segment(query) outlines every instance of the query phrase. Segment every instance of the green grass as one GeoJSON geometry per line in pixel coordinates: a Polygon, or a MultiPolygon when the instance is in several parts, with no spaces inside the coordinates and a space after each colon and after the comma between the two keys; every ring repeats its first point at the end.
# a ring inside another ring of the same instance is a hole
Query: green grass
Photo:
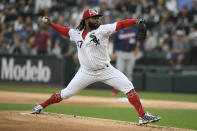
{"type": "Polygon", "coordinates": [[[5,91],[9,91],[24,92],[28,92],[43,93],[53,93],[58,91],[59,90],[61,89],[59,88],[54,88],[50,87],[52,88],[46,87],[42,87],[44,88],[39,87],[35,87],[29,86],[31,87],[25,86],[0,86],[0,90],[5,91]]]}
{"type": "MultiPolygon", "coordinates": [[[[83,106],[78,106],[58,105],[52,105],[45,109],[46,112],[52,112],[57,113],[74,115],[81,116],[85,116],[98,118],[102,118],[118,120],[127,121],[137,122],[138,120],[137,114],[135,110],[132,108],[125,108],[109,107],[105,107],[83,106]]],[[[145,110],[147,110],[153,114],[159,114],[162,118],[162,119],[159,123],[155,123],[156,125],[167,126],[175,127],[180,128],[194,129],[197,130],[197,119],[196,121],[197,115],[197,110],[181,110],[175,109],[154,109],[148,108],[145,110]]],[[[197,94],[172,93],[150,92],[138,92],[140,98],[145,99],[168,100],[184,101],[197,102],[197,94]]],[[[5,91],[29,92],[40,93],[53,93],[58,91],[62,89],[60,88],[49,88],[45,87],[45,88],[36,87],[16,86],[18,87],[12,86],[0,86],[0,90],[5,91]]],[[[84,90],[78,93],[78,95],[94,96],[113,97],[123,97],[125,96],[121,93],[117,94],[119,95],[114,96],[111,94],[111,90],[91,90],[87,89],[89,90],[84,90]]],[[[31,110],[31,108],[35,105],[31,104],[14,104],[0,103],[0,110],[31,110]]]]}
{"type": "MultiPolygon", "coordinates": [[[[85,116],[97,118],[103,118],[117,120],[125,121],[138,122],[138,119],[136,111],[132,108],[125,108],[105,107],[84,106],[78,106],[58,105],[52,105],[45,109],[46,112],[50,112],[64,114],[68,114],[78,116],[85,116]]],[[[156,125],[166,126],[173,127],[191,129],[197,130],[196,117],[197,119],[197,110],[180,110],[156,109],[152,109],[148,108],[145,110],[147,110],[153,114],[158,114],[161,116],[162,120],[157,123],[153,123],[156,125]]],[[[34,105],[32,104],[14,104],[0,103],[0,110],[29,110],[29,112],[34,105]]]]}
{"type": "MultiPolygon", "coordinates": [[[[163,100],[167,100],[184,101],[197,102],[197,94],[189,94],[177,93],[155,92],[142,92],[138,91],[140,98],[145,99],[150,99],[163,100]]],[[[49,88],[31,87],[22,87],[16,86],[18,87],[10,86],[0,86],[0,90],[7,91],[27,92],[49,93],[53,93],[58,91],[62,89],[60,88],[49,88]]],[[[85,89],[78,93],[78,95],[98,96],[107,97],[122,97],[126,96],[124,94],[120,93],[118,95],[114,96],[111,94],[111,90],[90,90],[85,89]]]]}
{"type": "MultiPolygon", "coordinates": [[[[159,92],[147,92],[137,91],[137,92],[140,97],[140,98],[144,99],[148,99],[163,100],[169,100],[180,101],[184,101],[197,102],[197,94],[191,94],[175,93],[159,92]]],[[[78,95],[82,95],[95,96],[112,97],[124,97],[126,96],[122,93],[117,94],[119,95],[114,96],[112,95],[110,90],[106,91],[108,90],[84,90],[80,92],[79,91],[78,95]]]]}

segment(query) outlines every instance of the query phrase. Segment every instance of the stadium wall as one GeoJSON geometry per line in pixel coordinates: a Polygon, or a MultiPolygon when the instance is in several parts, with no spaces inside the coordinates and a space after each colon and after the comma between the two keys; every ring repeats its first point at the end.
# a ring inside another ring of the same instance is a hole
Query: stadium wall
{"type": "MultiPolygon", "coordinates": [[[[22,84],[39,85],[54,86],[58,86],[63,87],[67,85],[74,76],[76,70],[74,62],[71,56],[64,57],[58,58],[54,56],[37,56],[5,55],[0,55],[0,84],[22,84]]],[[[197,74],[191,72],[195,72],[190,70],[190,73],[178,72],[174,71],[172,67],[147,66],[141,66],[137,65],[134,72],[133,77],[133,84],[136,90],[154,91],[167,92],[197,92],[197,74]]],[[[93,88],[106,89],[111,89],[113,88],[101,82],[97,82],[87,87],[93,89],[93,88]]],[[[187,70],[189,69],[187,66],[187,70]]]]}

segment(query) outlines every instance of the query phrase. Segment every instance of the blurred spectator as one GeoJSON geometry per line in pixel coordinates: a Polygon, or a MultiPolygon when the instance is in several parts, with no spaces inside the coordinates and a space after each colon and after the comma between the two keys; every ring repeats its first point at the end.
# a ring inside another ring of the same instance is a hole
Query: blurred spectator
{"type": "Polygon", "coordinates": [[[19,15],[17,19],[14,23],[14,27],[15,31],[17,31],[21,30],[24,22],[23,18],[24,17],[20,15],[20,17],[19,15]]]}
{"type": "Polygon", "coordinates": [[[110,10],[106,2],[101,2],[100,5],[100,14],[105,14],[106,12],[110,12],[110,10]]]}
{"type": "Polygon", "coordinates": [[[197,11],[197,0],[192,0],[192,11],[195,12],[197,11]]]}
{"type": "Polygon", "coordinates": [[[106,0],[108,1],[104,0],[98,0],[101,2],[99,3],[105,2],[107,4],[108,8],[113,9],[114,7],[115,2],[116,4],[116,0],[106,0]]]}
{"type": "Polygon", "coordinates": [[[137,12],[137,8],[139,8],[139,5],[137,0],[131,0],[129,4],[128,9],[129,13],[133,14],[137,12]]]}
{"type": "Polygon", "coordinates": [[[13,44],[13,40],[14,36],[13,37],[14,30],[14,26],[12,23],[9,28],[8,25],[9,27],[9,25],[5,23],[2,23],[1,28],[1,34],[4,38],[7,45],[9,46],[13,44]]]}
{"type": "Polygon", "coordinates": [[[27,16],[25,20],[25,22],[27,25],[28,26],[32,26],[34,31],[37,31],[38,29],[38,24],[34,22],[32,18],[29,16],[27,16]]]}
{"type": "Polygon", "coordinates": [[[145,54],[149,54],[156,49],[157,45],[157,40],[156,39],[152,34],[150,30],[147,30],[147,37],[144,43],[145,53],[145,54]]]}
{"type": "Polygon", "coordinates": [[[49,33],[46,27],[47,26],[41,25],[41,30],[35,34],[33,46],[32,44],[32,48],[33,48],[35,52],[33,52],[41,55],[46,54],[47,54],[47,46],[50,45],[51,45],[51,38],[49,33]]]}
{"type": "Polygon", "coordinates": [[[192,15],[192,13],[188,11],[188,7],[187,6],[183,6],[183,8],[181,12],[179,12],[177,19],[177,23],[180,28],[184,28],[186,32],[187,35],[189,31],[189,26],[191,25],[193,20],[192,15]]]}
{"type": "MultiPolygon", "coordinates": [[[[173,43],[172,40],[172,34],[170,33],[168,34],[167,34],[163,37],[162,37],[158,40],[158,44],[157,49],[162,52],[159,53],[163,53],[165,58],[166,58],[166,60],[172,59],[171,58],[172,44],[173,43]]],[[[167,62],[166,64],[168,64],[167,62]]]]}
{"type": "Polygon", "coordinates": [[[7,1],[3,1],[4,5],[4,10],[3,11],[5,15],[5,22],[11,21],[16,19],[18,15],[17,9],[18,5],[18,1],[16,0],[5,0],[7,1]]]}
{"type": "Polygon", "coordinates": [[[49,10],[52,6],[52,1],[50,0],[35,0],[35,13],[43,13],[44,11],[44,15],[48,15],[49,14],[49,10]]]}
{"type": "Polygon", "coordinates": [[[156,24],[158,24],[160,20],[160,16],[156,11],[156,9],[152,8],[150,12],[150,14],[147,20],[147,22],[146,22],[148,27],[151,28],[156,24]]]}
{"type": "Polygon", "coordinates": [[[28,17],[32,18],[34,15],[34,8],[35,10],[34,0],[28,0],[24,7],[24,12],[26,16],[27,17],[28,17]]]}
{"type": "Polygon", "coordinates": [[[48,43],[47,49],[48,47],[47,51],[48,49],[48,54],[54,55],[58,57],[59,57],[63,56],[61,54],[60,41],[59,39],[56,39],[55,44],[53,48],[51,48],[51,43],[48,43]]]}
{"type": "Polygon", "coordinates": [[[141,4],[141,13],[145,14],[149,14],[150,13],[150,9],[152,8],[150,8],[148,3],[150,2],[145,0],[140,0],[141,4]]]}
{"type": "Polygon", "coordinates": [[[1,31],[0,36],[5,37],[6,39],[6,35],[8,31],[7,28],[7,24],[6,23],[2,23],[1,25],[1,29],[0,27],[1,31]]]}
{"type": "Polygon", "coordinates": [[[74,26],[75,28],[78,24],[79,25],[80,22],[83,14],[82,8],[80,7],[76,9],[77,10],[73,12],[71,17],[72,23],[74,21],[75,22],[74,26]]]}
{"type": "Polygon", "coordinates": [[[127,11],[127,7],[128,5],[127,0],[116,0],[115,6],[115,10],[116,10],[123,13],[123,12],[127,11]]]}
{"type": "Polygon", "coordinates": [[[0,38],[0,53],[5,54],[9,53],[8,52],[8,47],[4,39],[3,41],[3,38],[0,38]]]}
{"type": "Polygon", "coordinates": [[[165,6],[167,10],[173,13],[176,13],[178,11],[177,4],[176,0],[166,0],[165,6]]]}
{"type": "Polygon", "coordinates": [[[192,9],[192,0],[176,0],[177,2],[177,6],[179,10],[182,10],[184,7],[185,5],[189,11],[192,9]]]}
{"type": "Polygon", "coordinates": [[[101,2],[100,5],[100,12],[98,13],[103,14],[102,21],[103,24],[108,24],[112,22],[112,15],[111,11],[108,6],[106,2],[101,2]]]}
{"type": "Polygon", "coordinates": [[[105,12],[102,19],[103,20],[102,23],[105,24],[110,24],[112,22],[111,13],[110,11],[105,11],[105,12]]]}
{"type": "Polygon", "coordinates": [[[164,36],[167,36],[165,35],[171,33],[172,30],[173,32],[175,27],[176,28],[175,24],[173,27],[173,23],[171,15],[170,15],[168,10],[165,10],[164,9],[163,14],[160,21],[159,20],[159,24],[157,24],[153,25],[153,27],[151,31],[153,36],[157,38],[156,39],[157,41],[161,39],[164,39],[164,36]],[[170,32],[168,32],[168,29],[170,29],[170,32]]]}
{"type": "Polygon", "coordinates": [[[190,57],[191,61],[190,59],[191,63],[192,64],[197,65],[197,31],[196,27],[193,26],[190,28],[189,39],[191,46],[190,57]]]}
{"type": "Polygon", "coordinates": [[[14,44],[11,46],[10,51],[11,54],[23,54],[21,47],[21,41],[19,39],[15,38],[14,38],[14,44]]]}
{"type": "Polygon", "coordinates": [[[27,54],[28,53],[28,49],[27,51],[28,48],[28,45],[26,41],[26,38],[22,39],[20,39],[20,33],[18,32],[14,32],[13,37],[14,40],[12,45],[10,45],[9,49],[9,53],[16,54],[27,54]]]}
{"type": "Polygon", "coordinates": [[[19,37],[20,41],[24,41],[27,36],[29,32],[29,30],[26,23],[23,23],[22,29],[21,29],[17,32],[19,32],[19,37]]]}
{"type": "Polygon", "coordinates": [[[0,23],[3,23],[6,17],[6,14],[4,13],[5,9],[5,5],[6,1],[4,0],[2,0],[0,3],[0,23]]]}
{"type": "Polygon", "coordinates": [[[27,17],[25,15],[25,12],[26,0],[19,0],[18,3],[18,13],[22,15],[23,17],[27,17]]]}
{"type": "Polygon", "coordinates": [[[185,33],[184,30],[177,30],[176,33],[176,35],[174,39],[173,38],[172,49],[171,54],[172,54],[170,62],[172,66],[176,67],[180,67],[182,63],[182,62],[186,57],[187,52],[188,54],[189,48],[189,44],[185,37],[185,33]]]}
{"type": "Polygon", "coordinates": [[[28,25],[28,28],[29,32],[26,37],[25,41],[26,49],[26,53],[29,54],[30,54],[31,50],[31,47],[33,44],[34,37],[36,32],[34,31],[36,30],[34,30],[32,25],[28,25]]]}
{"type": "MultiPolygon", "coordinates": [[[[64,3],[66,5],[68,5],[68,7],[77,6],[77,2],[81,2],[80,1],[74,0],[61,0],[63,4],[64,3]]],[[[83,6],[79,4],[78,6],[83,6]]],[[[84,1],[83,2],[84,4],[84,1]]]]}

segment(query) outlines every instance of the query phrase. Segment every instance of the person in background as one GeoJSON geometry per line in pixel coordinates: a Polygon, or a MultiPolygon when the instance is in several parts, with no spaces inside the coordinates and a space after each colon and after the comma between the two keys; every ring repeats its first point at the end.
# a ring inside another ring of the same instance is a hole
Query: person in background
{"type": "Polygon", "coordinates": [[[19,15],[21,16],[18,16],[17,20],[14,21],[14,30],[17,31],[21,30],[23,27],[23,25],[24,21],[23,16],[19,15]]]}
{"type": "Polygon", "coordinates": [[[56,39],[55,43],[53,48],[52,49],[50,44],[52,43],[48,43],[47,49],[47,53],[50,55],[55,55],[57,57],[62,57],[60,43],[60,39],[56,39]]]}
{"type": "Polygon", "coordinates": [[[191,64],[196,65],[197,63],[197,27],[193,26],[191,27],[190,28],[190,32],[188,38],[189,36],[190,46],[191,44],[190,56],[190,60],[191,64]]]}
{"type": "MultiPolygon", "coordinates": [[[[139,46],[139,42],[136,41],[137,31],[136,27],[134,26],[132,26],[119,31],[115,33],[113,38],[114,46],[115,53],[117,58],[116,59],[116,68],[125,74],[130,81],[132,81],[133,70],[134,68],[136,59],[135,52],[137,50],[136,47],[138,48],[139,46]]],[[[118,94],[119,92],[119,91],[115,89],[111,92],[114,94],[118,94]]]]}
{"type": "Polygon", "coordinates": [[[21,41],[19,39],[15,38],[14,39],[14,45],[12,45],[10,49],[12,54],[23,54],[21,47],[21,41]]]}
{"type": "Polygon", "coordinates": [[[34,48],[36,52],[34,52],[40,55],[44,55],[42,54],[46,55],[47,53],[47,46],[50,45],[51,45],[51,38],[49,33],[46,27],[46,26],[41,24],[41,30],[35,34],[34,41],[32,46],[33,50],[34,48]]]}
{"type": "Polygon", "coordinates": [[[148,54],[155,50],[157,46],[157,41],[155,37],[153,36],[150,30],[147,30],[147,37],[144,43],[145,54],[148,54]]]}
{"type": "Polygon", "coordinates": [[[185,34],[184,30],[177,30],[176,33],[175,38],[174,36],[172,46],[171,57],[170,64],[175,67],[180,68],[183,60],[184,60],[186,56],[186,52],[187,54],[189,50],[189,44],[185,38],[185,34]]]}
{"type": "Polygon", "coordinates": [[[4,38],[0,36],[0,53],[5,54],[9,53],[8,52],[8,47],[4,38]]]}

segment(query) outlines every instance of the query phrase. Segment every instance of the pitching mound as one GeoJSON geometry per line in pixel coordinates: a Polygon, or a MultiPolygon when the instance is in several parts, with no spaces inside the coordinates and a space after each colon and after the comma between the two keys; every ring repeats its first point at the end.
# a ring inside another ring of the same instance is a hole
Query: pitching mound
{"type": "Polygon", "coordinates": [[[156,131],[160,130],[167,131],[187,131],[183,129],[182,129],[167,127],[148,125],[140,126],[135,123],[112,120],[94,118],[75,116],[59,114],[47,113],[42,113],[38,115],[32,114],[28,112],[22,111],[4,111],[0,112],[0,130],[3,131],[17,131],[15,130],[22,131],[55,131],[53,130],[62,131],[156,131]]]}
{"type": "MultiPolygon", "coordinates": [[[[76,95],[72,97],[57,104],[74,105],[81,105],[96,106],[115,107],[132,107],[129,103],[125,101],[126,97],[122,102],[122,100],[115,98],[105,97],[85,96],[80,96],[76,95]]],[[[20,92],[16,92],[4,91],[0,91],[0,102],[3,103],[25,103],[30,104],[30,103],[34,104],[38,104],[44,101],[50,97],[52,95],[50,94],[44,93],[40,93],[20,92]]],[[[155,108],[174,109],[192,109],[196,110],[197,108],[197,102],[192,102],[176,101],[156,100],[143,100],[142,104],[143,104],[144,107],[151,108],[155,108]]]]}

